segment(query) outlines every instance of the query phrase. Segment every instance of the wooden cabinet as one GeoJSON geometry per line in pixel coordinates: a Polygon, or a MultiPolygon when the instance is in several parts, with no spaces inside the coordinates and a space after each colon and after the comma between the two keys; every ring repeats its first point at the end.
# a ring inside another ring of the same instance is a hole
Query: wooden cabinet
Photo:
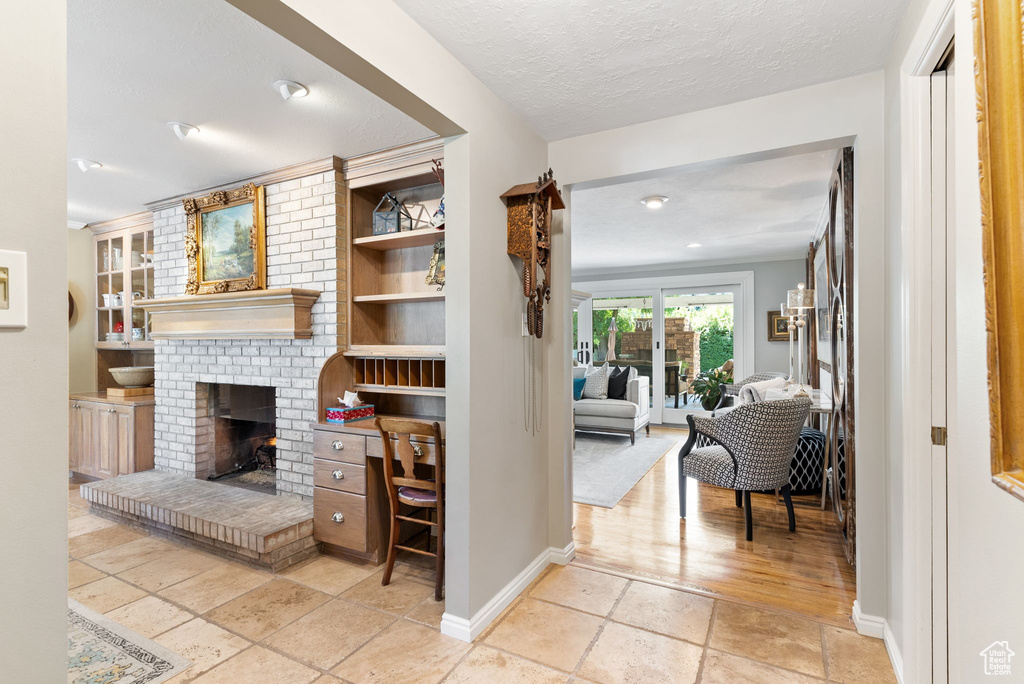
{"type": "Polygon", "coordinates": [[[103,479],[154,468],[154,400],[131,401],[108,399],[99,394],[73,395],[69,401],[69,467],[72,471],[96,478],[103,479]]]}
{"type": "Polygon", "coordinates": [[[147,212],[108,222],[91,225],[95,238],[96,315],[95,344],[98,349],[137,350],[153,350],[148,316],[144,310],[133,305],[135,301],[154,297],[154,237],[151,214],[147,212]]]}

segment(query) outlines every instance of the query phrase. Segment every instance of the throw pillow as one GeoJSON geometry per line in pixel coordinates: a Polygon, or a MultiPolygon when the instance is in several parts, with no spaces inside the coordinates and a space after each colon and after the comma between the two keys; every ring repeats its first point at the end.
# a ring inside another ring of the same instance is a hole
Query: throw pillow
{"type": "Polygon", "coordinates": [[[573,378],[573,400],[580,400],[582,397],[586,380],[585,378],[573,378]]]}
{"type": "Polygon", "coordinates": [[[614,370],[609,377],[608,382],[608,399],[624,400],[630,373],[630,367],[621,367],[614,370]]]}
{"type": "Polygon", "coordinates": [[[593,370],[586,375],[583,397],[589,399],[607,399],[609,370],[607,362],[601,367],[593,370]]]}
{"type": "Polygon", "coordinates": [[[585,378],[587,373],[593,370],[591,364],[585,365],[573,366],[573,378],[585,378]]]}

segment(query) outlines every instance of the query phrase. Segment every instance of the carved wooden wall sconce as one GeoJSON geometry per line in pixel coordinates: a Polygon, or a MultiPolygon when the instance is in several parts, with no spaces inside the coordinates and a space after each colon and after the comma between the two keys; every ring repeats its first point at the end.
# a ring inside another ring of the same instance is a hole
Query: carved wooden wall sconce
{"type": "Polygon", "coordinates": [[[529,333],[539,339],[543,334],[543,305],[550,300],[551,264],[550,260],[552,211],[566,208],[550,169],[535,182],[514,186],[500,197],[506,201],[508,215],[507,222],[507,253],[523,260],[523,293],[527,300],[527,325],[529,333]]]}

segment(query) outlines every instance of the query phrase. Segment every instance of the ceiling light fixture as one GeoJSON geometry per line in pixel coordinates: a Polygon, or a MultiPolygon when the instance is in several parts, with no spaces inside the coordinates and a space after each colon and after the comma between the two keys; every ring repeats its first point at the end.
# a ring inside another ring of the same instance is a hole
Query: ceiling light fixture
{"type": "Polygon", "coordinates": [[[198,128],[190,124],[182,122],[173,122],[168,122],[168,127],[172,128],[175,134],[179,139],[183,140],[191,134],[200,132],[198,128]]]}
{"type": "Polygon", "coordinates": [[[688,248],[698,248],[702,246],[702,244],[700,243],[695,242],[687,245],[688,248]]]}
{"type": "Polygon", "coordinates": [[[102,164],[93,160],[82,158],[73,158],[71,161],[76,164],[83,173],[95,168],[101,168],[102,164]]]}
{"type": "Polygon", "coordinates": [[[303,84],[288,80],[277,80],[272,85],[274,89],[278,91],[283,99],[287,100],[291,98],[299,98],[304,97],[308,94],[308,90],[303,84]]]}
{"type": "Polygon", "coordinates": [[[657,209],[662,207],[669,199],[667,196],[659,195],[645,197],[641,201],[641,203],[650,209],[657,209]]]}

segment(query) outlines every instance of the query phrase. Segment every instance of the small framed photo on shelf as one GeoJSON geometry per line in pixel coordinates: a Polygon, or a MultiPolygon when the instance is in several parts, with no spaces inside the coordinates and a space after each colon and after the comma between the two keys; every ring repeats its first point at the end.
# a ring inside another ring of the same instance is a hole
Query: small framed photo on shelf
{"type": "Polygon", "coordinates": [[[768,341],[789,341],[789,330],[788,332],[789,321],[788,317],[782,315],[780,311],[768,311],[768,341]]]}

